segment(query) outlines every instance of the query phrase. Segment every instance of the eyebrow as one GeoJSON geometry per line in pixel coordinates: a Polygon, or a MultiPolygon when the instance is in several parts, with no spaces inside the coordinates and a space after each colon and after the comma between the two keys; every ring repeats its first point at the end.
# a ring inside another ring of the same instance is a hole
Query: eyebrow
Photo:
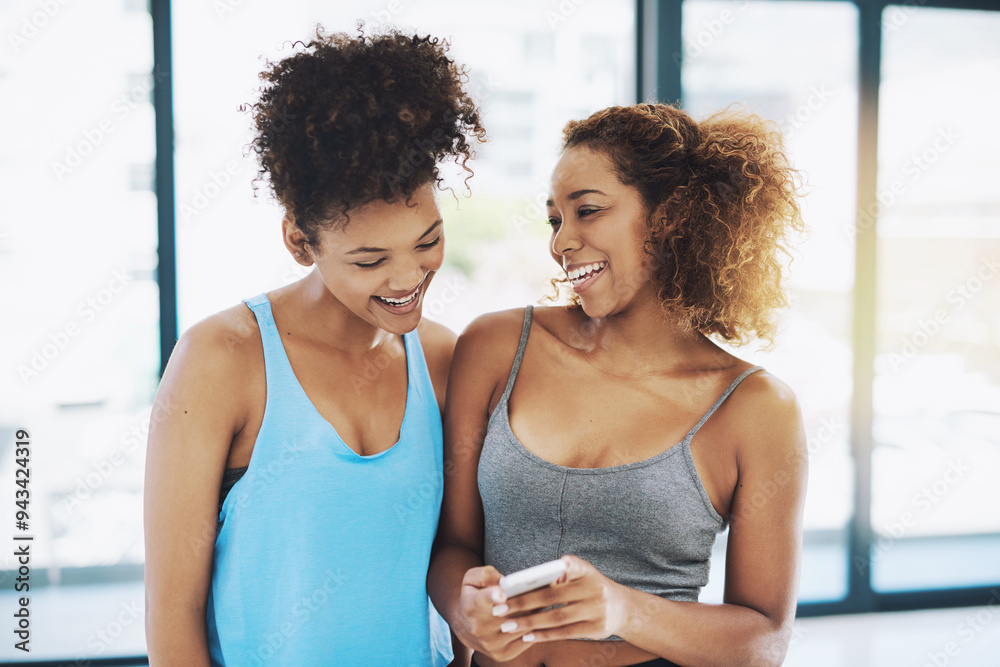
{"type": "MultiPolygon", "coordinates": [[[[347,255],[351,255],[363,253],[390,252],[389,249],[373,247],[360,247],[345,253],[347,255]]],[[[442,220],[438,218],[417,240],[418,242],[422,240],[434,231],[439,226],[442,224],[442,220]]]]}
{"type": "MultiPolygon", "coordinates": [[[[587,194],[597,194],[607,196],[606,193],[596,189],[582,189],[573,192],[568,195],[568,200],[573,201],[587,194]]],[[[554,206],[554,202],[552,199],[548,199],[545,206],[554,206]]]]}

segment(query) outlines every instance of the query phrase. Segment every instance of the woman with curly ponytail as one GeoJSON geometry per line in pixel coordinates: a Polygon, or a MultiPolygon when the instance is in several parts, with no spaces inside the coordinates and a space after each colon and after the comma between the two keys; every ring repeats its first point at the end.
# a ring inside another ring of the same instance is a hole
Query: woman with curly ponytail
{"type": "Polygon", "coordinates": [[[453,658],[448,629],[427,598],[426,574],[441,501],[443,472],[441,415],[455,335],[446,328],[420,319],[424,295],[444,257],[443,225],[435,198],[439,162],[452,158],[464,166],[471,155],[470,138],[485,139],[477,107],[463,89],[466,73],[448,57],[446,42],[396,33],[353,36],[320,32],[281,61],[267,64],[259,100],[249,106],[257,132],[250,146],[260,162],[260,176],[283,207],[282,241],[298,263],[313,270],[300,281],[259,295],[196,324],[179,339],[160,384],[151,419],[145,485],[147,641],[151,665],[445,665],[453,658]]]}
{"type": "Polygon", "coordinates": [[[658,103],[606,109],[565,127],[562,155],[553,173],[548,213],[552,231],[550,250],[574,293],[570,306],[520,309],[484,315],[458,338],[445,421],[445,465],[455,468],[446,485],[437,549],[429,577],[431,595],[461,641],[475,650],[473,666],[779,665],[787,649],[795,610],[807,461],[800,411],[791,390],[774,376],[717,345],[772,339],[775,309],[786,304],[780,280],[790,234],[802,230],[795,173],[786,160],[777,131],[753,115],[727,110],[698,123],[678,108],[658,103]],[[560,558],[566,573],[546,587],[509,598],[499,582],[502,575],[560,558]],[[715,537],[729,526],[723,605],[698,603],[715,537]]]}

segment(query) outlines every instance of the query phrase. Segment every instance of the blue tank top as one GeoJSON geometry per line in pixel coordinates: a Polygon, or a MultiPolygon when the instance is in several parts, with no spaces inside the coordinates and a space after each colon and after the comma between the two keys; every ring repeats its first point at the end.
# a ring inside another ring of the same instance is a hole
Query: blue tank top
{"type": "Polygon", "coordinates": [[[425,581],[442,498],[442,428],[439,410],[416,329],[404,335],[408,377],[405,413],[398,442],[388,450],[366,457],[350,449],[311,403],[292,371],[265,295],[245,301],[257,318],[263,345],[267,394],[264,415],[247,470],[222,503],[206,616],[212,665],[256,666],[349,665],[446,665],[452,658],[449,628],[429,603],[425,581]]]}

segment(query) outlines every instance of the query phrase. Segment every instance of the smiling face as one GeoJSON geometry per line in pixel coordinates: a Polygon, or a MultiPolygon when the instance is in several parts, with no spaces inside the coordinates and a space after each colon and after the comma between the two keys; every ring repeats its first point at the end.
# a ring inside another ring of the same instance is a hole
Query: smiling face
{"type": "Polygon", "coordinates": [[[443,263],[444,232],[432,185],[428,183],[415,191],[410,201],[377,201],[349,210],[349,223],[338,228],[320,230],[318,247],[304,244],[304,236],[294,226],[286,227],[286,243],[299,262],[305,265],[315,264],[328,291],[349,311],[362,320],[391,333],[401,334],[415,329],[420,320],[424,295],[435,273],[443,263]]]}
{"type": "Polygon", "coordinates": [[[604,153],[582,146],[565,149],[553,172],[548,214],[552,232],[550,251],[554,260],[565,270],[589,317],[597,318],[620,312],[638,300],[655,299],[655,290],[650,279],[649,256],[643,251],[643,243],[646,238],[646,212],[637,190],[620,182],[609,159],[604,153]]]}

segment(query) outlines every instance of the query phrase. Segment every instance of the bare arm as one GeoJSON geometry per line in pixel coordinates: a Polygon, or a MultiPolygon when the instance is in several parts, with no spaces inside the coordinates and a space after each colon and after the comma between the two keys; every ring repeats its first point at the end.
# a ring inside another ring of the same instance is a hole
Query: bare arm
{"type": "MultiPolygon", "coordinates": [[[[519,310],[482,316],[472,323],[459,338],[451,367],[444,425],[445,482],[441,516],[428,578],[428,590],[433,602],[465,646],[485,650],[479,636],[500,636],[499,627],[503,620],[492,616],[491,587],[498,583],[500,574],[493,567],[483,567],[483,510],[477,483],[478,462],[486,432],[490,405],[496,391],[503,391],[503,384],[498,385],[498,378],[506,379],[516,348],[524,310],[519,310]]],[[[504,644],[513,640],[504,636],[504,644]]]]}
{"type": "Polygon", "coordinates": [[[221,480],[233,438],[245,422],[246,357],[241,353],[248,339],[246,328],[239,337],[226,324],[228,311],[196,325],[179,340],[166,369],[154,402],[148,441],[144,499],[146,631],[150,665],[209,666],[206,609],[218,517],[218,500],[221,480]]]}

